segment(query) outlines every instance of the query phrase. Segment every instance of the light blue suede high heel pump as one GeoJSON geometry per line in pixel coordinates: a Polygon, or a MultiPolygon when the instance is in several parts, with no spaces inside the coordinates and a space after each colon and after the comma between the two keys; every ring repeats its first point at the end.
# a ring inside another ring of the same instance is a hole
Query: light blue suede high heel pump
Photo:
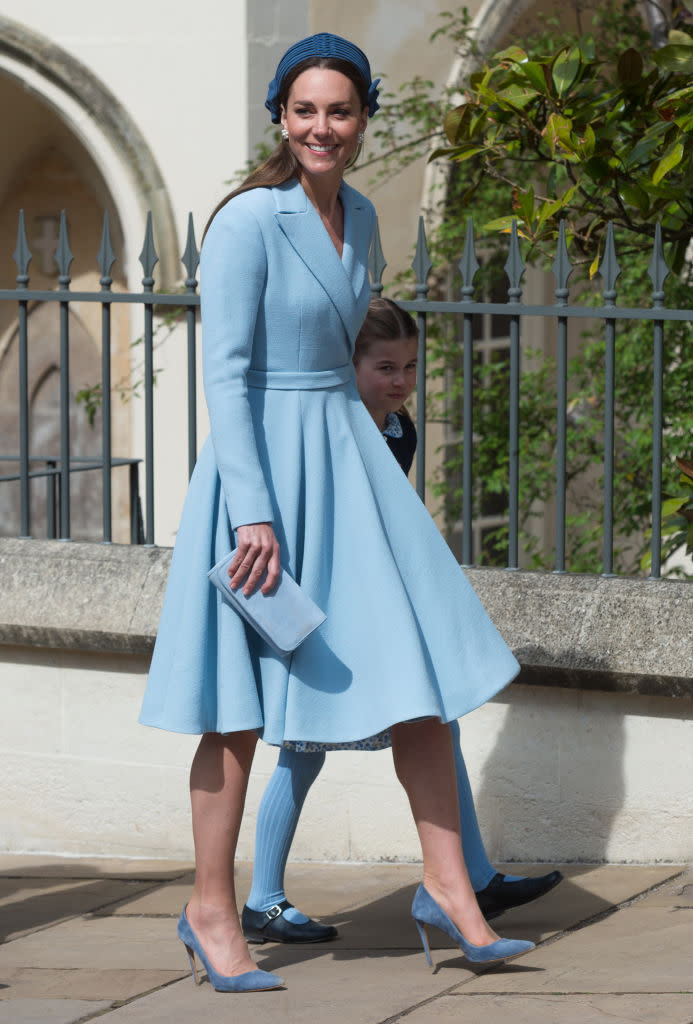
{"type": "Polygon", "coordinates": [[[417,925],[429,967],[433,967],[426,930],[426,925],[433,925],[448,935],[459,947],[467,959],[473,963],[489,963],[517,958],[535,948],[534,942],[523,940],[499,939],[492,943],[478,946],[467,941],[456,926],[421,883],[415,894],[412,906],[412,915],[417,925]]]}
{"type": "Polygon", "coordinates": [[[259,969],[234,976],[225,976],[216,971],[210,963],[197,937],[189,924],[184,907],[178,921],[177,934],[185,946],[189,957],[195,984],[200,984],[195,962],[196,953],[205,969],[210,983],[216,991],[231,992],[241,992],[262,991],[277,988],[283,986],[283,981],[279,976],[259,969]]]}

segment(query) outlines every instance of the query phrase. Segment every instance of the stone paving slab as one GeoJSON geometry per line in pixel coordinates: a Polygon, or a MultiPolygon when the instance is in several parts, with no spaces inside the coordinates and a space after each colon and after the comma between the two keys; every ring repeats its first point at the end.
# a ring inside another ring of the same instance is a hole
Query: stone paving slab
{"type": "Polygon", "coordinates": [[[85,913],[126,898],[130,898],[146,889],[149,883],[135,882],[117,879],[85,880],[70,882],[65,880],[28,878],[20,876],[16,878],[0,878],[0,940],[4,941],[85,913]]]}
{"type": "Polygon", "coordinates": [[[68,921],[46,930],[35,932],[0,946],[0,973],[7,966],[38,966],[55,969],[90,968],[104,970],[157,970],[180,971],[188,959],[169,918],[140,918],[96,917],[68,921]]]}
{"type": "MultiPolygon", "coordinates": [[[[424,958],[389,950],[375,956],[349,952],[339,955],[326,951],[285,966],[282,975],[286,983],[285,989],[273,991],[238,995],[215,992],[206,981],[197,988],[190,978],[112,1011],[106,1017],[107,1024],[169,1024],[186,1021],[213,1024],[303,1024],[379,1024],[405,1013],[410,1008],[441,994],[450,983],[450,979],[435,978],[426,968],[424,958]]],[[[470,972],[458,971],[457,978],[470,972]]]]}
{"type": "Polygon", "coordinates": [[[35,998],[43,1000],[60,999],[124,1001],[147,992],[160,988],[189,974],[188,965],[181,960],[181,969],[177,971],[85,969],[74,968],[54,969],[40,967],[12,968],[3,968],[2,977],[7,986],[0,989],[0,1001],[35,998]]]}
{"type": "Polygon", "coordinates": [[[88,1002],[74,999],[50,1000],[32,999],[19,999],[10,1003],[0,1003],[0,1024],[76,1024],[84,1019],[86,1014],[93,1014],[108,1008],[110,1004],[106,1002],[88,1002]]]}
{"type": "Polygon", "coordinates": [[[559,942],[541,948],[523,958],[522,966],[526,968],[542,967],[540,971],[523,969],[510,976],[493,971],[475,979],[467,991],[482,993],[652,993],[690,993],[690,1019],[693,1020],[693,912],[686,910],[679,912],[660,906],[648,907],[644,901],[622,909],[604,920],[561,938],[559,942]]]}
{"type": "Polygon", "coordinates": [[[596,1024],[659,1024],[691,1024],[693,1013],[690,996],[650,994],[626,995],[546,995],[542,996],[510,995],[476,996],[463,993],[455,996],[444,996],[416,1010],[406,1017],[406,1024],[459,1024],[466,1021],[487,1024],[596,1024]]]}

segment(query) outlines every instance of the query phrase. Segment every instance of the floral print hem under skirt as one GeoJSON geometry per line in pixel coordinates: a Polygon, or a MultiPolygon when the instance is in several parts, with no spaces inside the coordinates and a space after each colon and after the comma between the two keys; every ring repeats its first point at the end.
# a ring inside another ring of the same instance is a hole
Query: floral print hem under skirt
{"type": "Polygon", "coordinates": [[[312,753],[339,750],[351,750],[372,751],[385,749],[391,746],[391,732],[389,728],[372,736],[356,741],[337,743],[325,743],[306,741],[284,741],[281,747],[300,753],[312,753]]]}

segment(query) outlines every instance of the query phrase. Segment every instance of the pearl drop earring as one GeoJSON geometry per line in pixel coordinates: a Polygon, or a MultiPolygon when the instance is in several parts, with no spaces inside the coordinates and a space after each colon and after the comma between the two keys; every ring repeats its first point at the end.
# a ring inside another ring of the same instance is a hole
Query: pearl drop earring
{"type": "Polygon", "coordinates": [[[288,141],[289,137],[289,133],[287,128],[283,126],[282,125],[281,132],[281,136],[284,141],[288,141]]]}

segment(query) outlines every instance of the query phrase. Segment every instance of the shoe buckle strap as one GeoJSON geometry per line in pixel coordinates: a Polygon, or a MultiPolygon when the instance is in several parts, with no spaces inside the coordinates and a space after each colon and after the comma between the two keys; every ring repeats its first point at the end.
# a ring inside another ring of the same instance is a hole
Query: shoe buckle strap
{"type": "Polygon", "coordinates": [[[264,912],[268,922],[272,921],[278,917],[282,914],[284,908],[280,905],[277,904],[272,907],[264,912]]]}

